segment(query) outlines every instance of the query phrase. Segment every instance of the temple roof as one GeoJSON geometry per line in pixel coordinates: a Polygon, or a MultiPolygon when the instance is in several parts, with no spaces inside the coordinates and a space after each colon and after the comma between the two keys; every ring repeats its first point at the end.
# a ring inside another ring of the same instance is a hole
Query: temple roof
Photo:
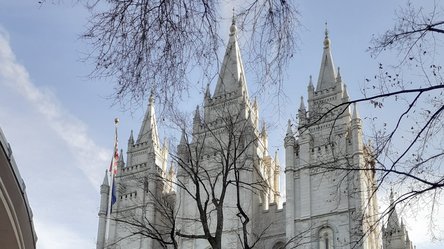
{"type": "Polygon", "coordinates": [[[157,124],[155,115],[154,102],[154,97],[152,93],[149,98],[149,102],[148,106],[140,131],[138,135],[137,143],[151,142],[154,144],[159,146],[159,138],[157,128],[157,124]]]}
{"type": "Polygon", "coordinates": [[[325,32],[324,45],[323,56],[322,54],[321,65],[318,80],[316,90],[317,91],[329,88],[333,86],[335,86],[334,85],[336,81],[336,74],[334,65],[330,48],[330,44],[331,44],[328,34],[328,30],[326,28],[325,32]]]}
{"type": "Polygon", "coordinates": [[[248,94],[244,70],[240,51],[237,40],[237,29],[234,17],[230,28],[230,32],[229,39],[223,61],[220,71],[217,84],[215,90],[213,97],[223,96],[227,93],[237,92],[243,94],[248,94]]]}

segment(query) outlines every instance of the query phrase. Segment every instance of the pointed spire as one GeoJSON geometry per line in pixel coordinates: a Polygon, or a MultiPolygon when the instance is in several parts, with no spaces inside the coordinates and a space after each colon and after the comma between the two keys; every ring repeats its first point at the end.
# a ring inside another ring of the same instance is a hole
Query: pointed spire
{"type": "Polygon", "coordinates": [[[340,72],[340,67],[338,66],[337,70],[337,74],[336,81],[338,82],[342,82],[342,80],[340,72]]]}
{"type": "Polygon", "coordinates": [[[196,108],[195,113],[193,119],[193,134],[194,134],[199,131],[200,127],[202,122],[201,123],[201,118],[200,114],[199,105],[197,105],[196,108]]]}
{"type": "Polygon", "coordinates": [[[300,125],[304,125],[306,122],[306,117],[307,119],[306,114],[306,109],[304,101],[303,96],[301,96],[301,101],[300,106],[298,110],[299,124],[300,125]]]}
{"type": "Polygon", "coordinates": [[[267,138],[268,134],[267,135],[266,122],[264,121],[263,120],[262,127],[261,135],[263,138],[267,138]]]}
{"type": "Polygon", "coordinates": [[[301,96],[300,107],[299,106],[299,111],[301,111],[305,112],[306,110],[306,109],[303,96],[301,96]]]}
{"type": "Polygon", "coordinates": [[[154,100],[154,95],[153,91],[152,91],[149,98],[149,101],[147,110],[138,136],[137,143],[141,143],[148,142],[152,143],[157,146],[159,145],[159,138],[157,128],[157,124],[155,115],[154,100]]]}
{"type": "Polygon", "coordinates": [[[180,141],[180,145],[184,145],[187,143],[186,139],[187,141],[185,131],[183,128],[180,141]]]}
{"type": "Polygon", "coordinates": [[[210,99],[211,97],[210,88],[210,84],[208,83],[206,87],[205,95],[205,99],[210,99]]]}
{"type": "Polygon", "coordinates": [[[228,93],[243,94],[248,96],[248,91],[240,51],[237,40],[237,30],[235,16],[233,12],[232,26],[231,24],[230,28],[230,32],[229,39],[226,50],[225,54],[219,74],[217,83],[213,97],[226,96],[224,95],[228,93]]]}
{"type": "Polygon", "coordinates": [[[291,121],[289,118],[288,123],[286,135],[287,137],[289,136],[293,136],[293,132],[291,128],[291,124],[292,126],[291,121]]]}
{"type": "Polygon", "coordinates": [[[109,186],[108,179],[108,172],[106,169],[105,172],[104,178],[102,184],[102,186],[109,186]]]}
{"type": "Polygon", "coordinates": [[[196,108],[193,120],[194,123],[196,123],[196,122],[200,124],[201,123],[200,110],[199,105],[197,105],[196,108]]]}
{"type": "Polygon", "coordinates": [[[324,49],[321,62],[321,66],[318,79],[317,87],[316,89],[317,91],[329,88],[335,85],[336,77],[335,69],[331,53],[330,46],[330,42],[329,35],[327,27],[327,23],[326,22],[325,34],[324,43],[323,41],[324,47],[324,49]]]}
{"type": "Polygon", "coordinates": [[[389,199],[390,201],[390,205],[392,205],[393,207],[394,203],[394,197],[393,188],[391,188],[390,193],[389,199]]]}
{"type": "Polygon", "coordinates": [[[123,149],[120,150],[119,161],[118,161],[120,165],[121,163],[124,164],[124,162],[123,149]]]}
{"type": "Polygon", "coordinates": [[[390,196],[389,195],[390,203],[390,211],[387,224],[387,230],[398,230],[399,226],[399,221],[395,206],[394,195],[393,189],[391,189],[390,196]]]}
{"type": "Polygon", "coordinates": [[[133,130],[131,130],[129,139],[128,140],[128,144],[129,146],[127,147],[131,147],[134,143],[134,141],[133,130]]]}
{"type": "Polygon", "coordinates": [[[278,151],[276,149],[275,154],[275,158],[274,156],[275,162],[276,167],[280,166],[280,163],[278,155],[278,151]]]}
{"type": "Polygon", "coordinates": [[[343,97],[344,101],[348,101],[349,99],[348,90],[347,89],[347,85],[346,84],[342,85],[344,86],[343,97]]]}
{"type": "Polygon", "coordinates": [[[312,75],[310,75],[309,78],[309,86],[308,84],[309,89],[314,89],[313,80],[312,79],[312,75]]]}
{"type": "Polygon", "coordinates": [[[353,109],[352,120],[355,119],[359,119],[359,115],[358,110],[356,103],[353,103],[353,109]]]}
{"type": "MultiPolygon", "coordinates": [[[[189,148],[186,134],[185,129],[182,129],[182,132],[180,142],[177,147],[177,151],[181,161],[182,159],[184,162],[188,162],[189,158],[189,148]]],[[[181,168],[182,167],[178,167],[178,172],[180,172],[181,168]]]]}

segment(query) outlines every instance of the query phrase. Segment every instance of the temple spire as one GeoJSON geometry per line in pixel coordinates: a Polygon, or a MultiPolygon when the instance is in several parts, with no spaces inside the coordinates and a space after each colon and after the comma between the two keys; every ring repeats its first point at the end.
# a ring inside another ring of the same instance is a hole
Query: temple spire
{"type": "Polygon", "coordinates": [[[202,122],[200,114],[200,109],[198,104],[196,107],[196,108],[193,119],[193,134],[195,134],[199,131],[202,124],[202,122]]]}
{"type": "Polygon", "coordinates": [[[312,75],[310,75],[309,78],[309,86],[307,87],[314,89],[312,77],[312,75]]]}
{"type": "Polygon", "coordinates": [[[210,98],[211,98],[210,87],[208,83],[206,86],[205,95],[205,99],[210,98]]]}
{"type": "Polygon", "coordinates": [[[180,142],[181,145],[185,145],[187,142],[185,131],[186,130],[182,130],[182,132],[180,142]]]}
{"type": "Polygon", "coordinates": [[[152,143],[157,146],[159,146],[159,139],[155,114],[154,101],[154,94],[155,93],[151,92],[149,99],[148,107],[138,136],[137,143],[143,143],[148,142],[152,143]]]}
{"type": "Polygon", "coordinates": [[[291,121],[289,118],[288,123],[287,129],[286,136],[287,137],[293,136],[293,132],[291,127],[292,123],[291,125],[291,121]]]}
{"type": "Polygon", "coordinates": [[[334,86],[334,85],[336,81],[336,74],[330,48],[331,43],[329,37],[329,33],[326,25],[325,32],[325,37],[323,42],[324,48],[322,57],[321,64],[316,91],[319,91],[334,86]]]}
{"type": "Polygon", "coordinates": [[[220,71],[217,83],[213,97],[225,96],[225,94],[233,93],[236,94],[248,95],[248,93],[245,76],[243,65],[241,57],[240,51],[237,40],[237,29],[235,16],[233,13],[232,24],[230,27],[230,32],[229,39],[224,57],[220,71]]]}
{"type": "Polygon", "coordinates": [[[394,196],[393,189],[391,189],[390,195],[389,200],[390,198],[390,208],[388,220],[387,225],[387,230],[395,230],[399,228],[400,228],[399,223],[399,219],[396,210],[396,205],[394,200],[394,196]]]}
{"type": "Polygon", "coordinates": [[[391,188],[389,197],[390,205],[394,205],[394,197],[393,188],[391,188]]]}
{"type": "MultiPolygon", "coordinates": [[[[353,103],[353,109],[352,120],[359,119],[359,114],[356,103],[353,103]]],[[[391,197],[392,195],[394,193],[391,193],[391,197]]]]}
{"type": "Polygon", "coordinates": [[[109,186],[108,179],[108,173],[109,172],[105,171],[105,175],[102,183],[103,186],[109,186]]]}
{"type": "Polygon", "coordinates": [[[306,109],[303,96],[301,96],[300,100],[300,104],[299,111],[301,111],[305,112],[306,110],[306,109]]]}
{"type": "Polygon", "coordinates": [[[133,130],[131,130],[129,139],[128,140],[128,149],[134,145],[134,141],[133,130]]]}
{"type": "Polygon", "coordinates": [[[280,166],[280,163],[278,155],[278,151],[276,149],[274,158],[275,162],[275,165],[280,166]]]}

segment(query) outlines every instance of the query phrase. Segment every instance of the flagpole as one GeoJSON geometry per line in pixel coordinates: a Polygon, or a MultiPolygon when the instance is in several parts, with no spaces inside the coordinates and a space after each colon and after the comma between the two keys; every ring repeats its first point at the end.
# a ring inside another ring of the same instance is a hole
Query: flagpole
{"type": "Polygon", "coordinates": [[[107,215],[106,219],[105,240],[105,245],[108,240],[109,236],[110,223],[111,219],[111,212],[114,183],[114,177],[117,172],[118,154],[117,155],[118,151],[118,135],[117,130],[119,122],[119,121],[118,117],[114,119],[115,129],[115,136],[114,141],[113,154],[109,170],[108,178],[109,178],[110,185],[108,198],[107,215]]]}

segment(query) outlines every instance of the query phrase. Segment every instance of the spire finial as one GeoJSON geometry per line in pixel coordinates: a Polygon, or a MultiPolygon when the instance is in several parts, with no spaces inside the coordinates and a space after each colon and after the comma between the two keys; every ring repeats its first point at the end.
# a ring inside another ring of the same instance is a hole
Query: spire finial
{"type": "Polygon", "coordinates": [[[324,45],[324,49],[325,49],[329,48],[330,42],[328,29],[327,22],[325,22],[325,32],[324,45]]]}
{"type": "Polygon", "coordinates": [[[343,98],[345,98],[348,102],[349,97],[348,93],[347,86],[346,84],[343,84],[343,90],[344,88],[343,93],[343,98]]]}
{"type": "Polygon", "coordinates": [[[236,19],[235,10],[233,6],[232,12],[233,10],[232,19],[232,23],[230,29],[230,33],[231,35],[235,34],[237,30],[236,23],[236,19]]]}
{"type": "Polygon", "coordinates": [[[119,158],[119,162],[124,163],[123,150],[122,148],[120,151],[119,158]]]}
{"type": "MultiPolygon", "coordinates": [[[[352,119],[359,119],[358,111],[357,106],[355,101],[353,104],[353,110],[352,119]]],[[[392,191],[391,196],[393,193],[392,191]]]]}
{"type": "Polygon", "coordinates": [[[326,20],[325,25],[325,38],[328,38],[328,24],[326,20]]]}
{"type": "Polygon", "coordinates": [[[235,9],[233,6],[232,11],[232,25],[235,25],[236,23],[235,13],[235,9]]]}
{"type": "Polygon", "coordinates": [[[205,94],[204,98],[211,98],[210,88],[210,84],[208,83],[207,82],[205,94]]]}
{"type": "Polygon", "coordinates": [[[105,175],[103,180],[102,185],[107,186],[109,186],[108,179],[108,172],[109,171],[105,170],[105,175]]]}
{"type": "Polygon", "coordinates": [[[300,106],[299,111],[305,111],[306,109],[304,102],[304,100],[303,96],[301,96],[300,101],[300,106]]]}
{"type": "Polygon", "coordinates": [[[393,188],[391,188],[390,193],[390,197],[389,195],[390,200],[390,204],[393,205],[394,203],[394,197],[393,188]]]}
{"type": "Polygon", "coordinates": [[[150,93],[149,99],[149,103],[151,106],[154,102],[154,90],[151,90],[150,93]]]}
{"type": "Polygon", "coordinates": [[[268,137],[267,133],[267,129],[265,120],[263,120],[262,123],[262,132],[261,130],[262,137],[266,138],[267,137],[268,137]]]}
{"type": "Polygon", "coordinates": [[[274,160],[275,158],[275,164],[276,166],[280,166],[280,163],[278,155],[278,150],[275,150],[275,155],[274,160]]]}
{"type": "Polygon", "coordinates": [[[201,119],[200,114],[200,110],[199,105],[197,105],[195,110],[193,122],[195,123],[199,123],[200,125],[201,119]]]}
{"type": "Polygon", "coordinates": [[[341,75],[340,72],[340,68],[338,65],[337,72],[337,80],[338,82],[342,81],[341,75]]]}
{"type": "Polygon", "coordinates": [[[289,118],[288,123],[286,136],[293,136],[293,133],[291,128],[292,124],[291,125],[291,121],[289,118]]]}
{"type": "Polygon", "coordinates": [[[182,129],[181,139],[180,140],[180,144],[184,145],[184,144],[188,143],[187,142],[186,136],[185,129],[182,129]]]}

